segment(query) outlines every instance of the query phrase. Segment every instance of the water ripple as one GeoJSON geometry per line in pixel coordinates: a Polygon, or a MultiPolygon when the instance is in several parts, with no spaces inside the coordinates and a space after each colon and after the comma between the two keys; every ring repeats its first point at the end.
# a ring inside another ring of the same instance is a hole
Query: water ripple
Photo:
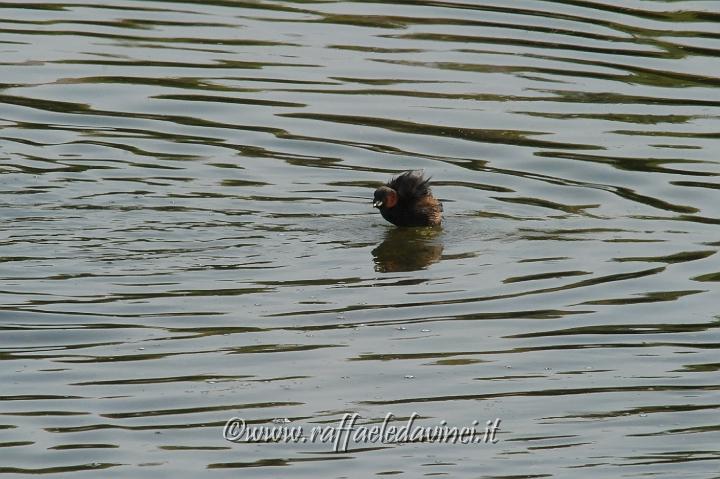
{"type": "Polygon", "coordinates": [[[107,469],[133,476],[150,470],[190,478],[210,469],[224,477],[289,472],[299,477],[363,477],[395,474],[464,477],[560,477],[581,468],[583,477],[716,478],[718,313],[718,162],[720,13],[713,2],[687,0],[611,2],[578,0],[357,2],[113,1],[105,4],[4,2],[0,7],[0,101],[1,329],[3,462],[0,472],[22,476],[76,474],[107,469]],[[403,425],[413,417],[424,427],[484,425],[501,418],[497,444],[455,444],[422,439],[406,444],[352,440],[346,452],[334,452],[331,440],[289,444],[231,443],[221,436],[228,418],[240,417],[251,427],[334,428],[348,411],[360,413],[358,426],[403,425]],[[398,229],[386,224],[371,206],[372,190],[402,170],[424,169],[445,209],[443,229],[398,229]]]}

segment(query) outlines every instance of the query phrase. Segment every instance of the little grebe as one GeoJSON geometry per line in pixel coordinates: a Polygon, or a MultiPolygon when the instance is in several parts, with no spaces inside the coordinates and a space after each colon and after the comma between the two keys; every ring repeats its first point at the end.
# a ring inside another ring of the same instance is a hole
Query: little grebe
{"type": "Polygon", "coordinates": [[[373,206],[379,209],[385,219],[397,226],[437,226],[441,224],[443,207],[439,201],[433,197],[429,185],[429,178],[425,179],[421,171],[407,171],[375,190],[373,206]]]}

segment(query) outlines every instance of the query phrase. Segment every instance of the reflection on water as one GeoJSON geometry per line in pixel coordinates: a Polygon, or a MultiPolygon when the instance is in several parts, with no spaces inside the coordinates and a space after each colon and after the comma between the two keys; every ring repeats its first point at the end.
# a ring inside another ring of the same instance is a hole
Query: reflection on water
{"type": "Polygon", "coordinates": [[[372,252],[376,272],[402,272],[413,271],[426,268],[432,264],[440,261],[443,250],[441,228],[393,228],[388,229],[383,240],[372,252]]]}
{"type": "Polygon", "coordinates": [[[95,474],[106,469],[132,477],[151,474],[196,477],[207,469],[224,476],[366,477],[380,475],[475,477],[563,477],[576,470],[584,477],[716,478],[718,452],[718,237],[719,25],[718,2],[688,0],[612,2],[518,0],[493,2],[211,2],[114,0],[104,3],[0,3],[0,242],[1,415],[0,472],[19,476],[95,474]],[[363,425],[379,424],[392,412],[400,425],[417,411],[419,424],[461,426],[501,418],[497,444],[382,444],[351,440],[347,452],[335,453],[330,443],[236,444],[222,439],[223,425],[233,416],[253,425],[336,425],[346,412],[358,412],[363,425]],[[375,187],[399,171],[424,168],[445,208],[443,229],[391,227],[368,204],[375,187]]]}

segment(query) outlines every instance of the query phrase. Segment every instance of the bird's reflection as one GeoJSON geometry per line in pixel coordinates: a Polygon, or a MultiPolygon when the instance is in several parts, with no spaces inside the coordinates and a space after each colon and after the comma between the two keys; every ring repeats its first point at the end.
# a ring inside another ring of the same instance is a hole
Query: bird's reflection
{"type": "Polygon", "coordinates": [[[388,230],[383,241],[372,251],[376,272],[391,272],[412,271],[422,269],[440,260],[443,251],[442,232],[441,228],[393,228],[388,230]]]}

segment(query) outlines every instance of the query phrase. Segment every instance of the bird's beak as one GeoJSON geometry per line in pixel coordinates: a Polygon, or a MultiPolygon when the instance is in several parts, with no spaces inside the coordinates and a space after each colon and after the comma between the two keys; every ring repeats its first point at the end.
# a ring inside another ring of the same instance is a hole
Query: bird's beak
{"type": "Polygon", "coordinates": [[[378,208],[382,206],[383,204],[383,202],[379,200],[373,202],[373,207],[378,208]]]}

